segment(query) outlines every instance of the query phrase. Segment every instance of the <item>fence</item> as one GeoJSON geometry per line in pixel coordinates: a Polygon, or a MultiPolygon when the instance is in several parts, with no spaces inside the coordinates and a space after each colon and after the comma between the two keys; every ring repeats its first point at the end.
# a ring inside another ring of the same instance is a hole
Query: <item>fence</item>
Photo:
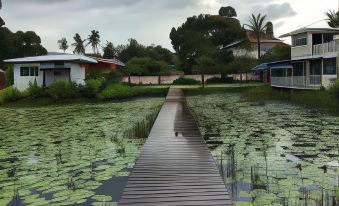
{"type": "MultiPolygon", "coordinates": [[[[132,84],[151,85],[167,84],[171,84],[176,80],[182,77],[187,78],[193,79],[200,82],[202,81],[202,76],[200,75],[172,75],[170,76],[130,76],[130,83],[132,84]]],[[[205,75],[204,74],[205,82],[210,79],[215,78],[221,78],[221,75],[219,74],[215,74],[213,75],[205,75]]],[[[127,83],[129,83],[129,77],[127,76],[128,77],[123,77],[122,82],[127,83]]]]}

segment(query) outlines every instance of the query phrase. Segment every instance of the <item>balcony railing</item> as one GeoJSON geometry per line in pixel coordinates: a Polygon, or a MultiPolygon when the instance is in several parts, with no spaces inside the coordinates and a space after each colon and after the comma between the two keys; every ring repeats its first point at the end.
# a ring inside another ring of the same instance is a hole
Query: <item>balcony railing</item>
{"type": "Polygon", "coordinates": [[[336,44],[335,41],[332,41],[327,43],[315,45],[313,47],[313,55],[321,55],[329,53],[333,53],[337,51],[339,51],[339,45],[336,44]]]}
{"type": "Polygon", "coordinates": [[[293,76],[287,77],[272,77],[271,82],[271,86],[290,88],[311,89],[314,89],[322,87],[321,86],[321,76],[319,75],[312,75],[308,76],[297,76],[291,77],[293,76]]]}

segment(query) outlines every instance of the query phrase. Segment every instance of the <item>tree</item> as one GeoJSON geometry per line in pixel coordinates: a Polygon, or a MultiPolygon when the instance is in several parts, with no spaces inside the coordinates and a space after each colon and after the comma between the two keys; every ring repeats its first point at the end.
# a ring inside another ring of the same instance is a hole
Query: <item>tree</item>
{"type": "Polygon", "coordinates": [[[266,15],[262,16],[263,15],[259,14],[256,16],[253,14],[252,14],[249,20],[249,24],[246,24],[253,32],[257,38],[258,54],[258,59],[260,59],[261,55],[261,45],[260,40],[261,36],[265,31],[267,24],[265,24],[266,15]]]}
{"type": "Polygon", "coordinates": [[[291,58],[291,47],[288,45],[278,45],[269,51],[264,55],[261,57],[260,62],[263,63],[279,61],[292,59],[291,58]]]}
{"type": "Polygon", "coordinates": [[[193,69],[195,72],[196,73],[201,74],[202,86],[204,89],[205,85],[205,80],[204,75],[210,73],[214,73],[216,70],[217,66],[214,59],[208,56],[204,55],[196,59],[196,63],[193,67],[193,69]]]}
{"type": "Polygon", "coordinates": [[[71,45],[75,47],[73,53],[78,54],[85,54],[85,48],[84,44],[85,40],[82,40],[81,36],[80,36],[77,32],[73,38],[75,42],[76,43],[74,43],[71,45]]]}
{"type": "Polygon", "coordinates": [[[339,11],[337,12],[336,12],[333,10],[330,10],[324,14],[327,16],[327,22],[330,27],[334,28],[338,28],[339,26],[339,11]]]}
{"type": "Polygon", "coordinates": [[[69,48],[68,43],[66,38],[61,38],[63,39],[58,40],[59,48],[60,49],[64,51],[65,54],[65,51],[69,48]]]}
{"type": "MultiPolygon", "coordinates": [[[[218,53],[222,53],[223,58],[214,59],[216,61],[226,59],[231,59],[232,53],[228,52],[220,52],[220,50],[236,40],[244,39],[246,36],[245,30],[241,26],[239,20],[232,18],[225,18],[221,16],[202,15],[189,17],[183,25],[178,28],[174,28],[171,30],[170,37],[173,47],[177,54],[181,63],[181,68],[188,74],[192,73],[193,66],[196,64],[196,59],[202,56],[216,57],[218,53]]],[[[215,62],[219,64],[226,62],[221,62],[215,62]]]]}
{"type": "Polygon", "coordinates": [[[156,61],[149,57],[135,57],[133,58],[127,62],[126,67],[126,72],[131,75],[157,75],[166,74],[167,66],[166,68],[166,63],[162,61],[156,61]]]}
{"type": "Polygon", "coordinates": [[[5,21],[0,17],[0,27],[3,27],[5,25],[5,21]]]}
{"type": "Polygon", "coordinates": [[[92,29],[90,36],[89,34],[87,41],[88,39],[88,44],[86,45],[89,45],[89,43],[92,47],[94,54],[99,54],[98,48],[98,44],[99,45],[101,41],[100,40],[100,36],[99,31],[93,30],[92,29]]]}
{"type": "Polygon", "coordinates": [[[232,17],[237,17],[237,14],[234,8],[230,6],[226,7],[221,7],[219,11],[219,15],[225,17],[231,18],[232,17]]]}
{"type": "Polygon", "coordinates": [[[275,38],[274,37],[274,27],[272,22],[267,22],[266,27],[266,32],[265,30],[266,38],[271,39],[275,38]]]}
{"type": "Polygon", "coordinates": [[[116,55],[116,52],[114,46],[112,42],[109,42],[107,41],[105,46],[103,48],[103,53],[104,51],[103,58],[109,59],[113,59],[116,55]]]}

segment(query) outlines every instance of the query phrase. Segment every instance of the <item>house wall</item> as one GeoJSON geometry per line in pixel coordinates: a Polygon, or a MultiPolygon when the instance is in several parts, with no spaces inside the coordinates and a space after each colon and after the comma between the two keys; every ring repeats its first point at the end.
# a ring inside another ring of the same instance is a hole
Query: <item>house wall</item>
{"type": "Polygon", "coordinates": [[[301,46],[295,46],[291,48],[291,56],[292,60],[297,58],[299,57],[303,57],[312,56],[312,49],[313,51],[312,44],[312,34],[308,33],[304,33],[306,34],[297,35],[292,37],[292,39],[298,37],[303,36],[301,35],[306,35],[307,37],[307,45],[301,46]]]}
{"type": "Polygon", "coordinates": [[[26,90],[29,86],[29,82],[34,83],[35,79],[39,86],[42,86],[43,84],[43,71],[38,70],[40,71],[39,72],[38,76],[30,76],[22,77],[20,74],[20,68],[23,67],[40,67],[40,64],[15,64],[14,67],[14,87],[21,91],[22,91],[26,90]]]}
{"type": "Polygon", "coordinates": [[[81,85],[84,85],[85,83],[85,79],[86,69],[84,65],[76,64],[77,63],[72,63],[71,66],[71,81],[81,85]]]}

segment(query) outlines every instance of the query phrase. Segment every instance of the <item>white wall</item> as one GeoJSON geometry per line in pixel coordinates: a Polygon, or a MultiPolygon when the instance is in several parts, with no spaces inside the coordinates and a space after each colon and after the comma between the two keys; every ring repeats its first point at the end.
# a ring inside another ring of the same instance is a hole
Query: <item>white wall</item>
{"type": "Polygon", "coordinates": [[[33,84],[36,79],[38,85],[41,86],[43,85],[43,72],[39,70],[39,75],[37,76],[29,76],[21,77],[20,72],[20,67],[40,67],[40,64],[15,64],[14,67],[14,88],[15,86],[18,90],[22,91],[26,90],[29,86],[29,83],[32,82],[33,84]]]}
{"type": "Polygon", "coordinates": [[[335,83],[337,79],[337,75],[323,75],[322,78],[322,86],[326,88],[328,88],[335,84],[335,83]]]}
{"type": "Polygon", "coordinates": [[[72,63],[71,66],[71,81],[81,85],[84,85],[85,83],[85,77],[86,79],[85,75],[86,75],[85,67],[81,67],[80,64],[74,63],[72,63]]]}

